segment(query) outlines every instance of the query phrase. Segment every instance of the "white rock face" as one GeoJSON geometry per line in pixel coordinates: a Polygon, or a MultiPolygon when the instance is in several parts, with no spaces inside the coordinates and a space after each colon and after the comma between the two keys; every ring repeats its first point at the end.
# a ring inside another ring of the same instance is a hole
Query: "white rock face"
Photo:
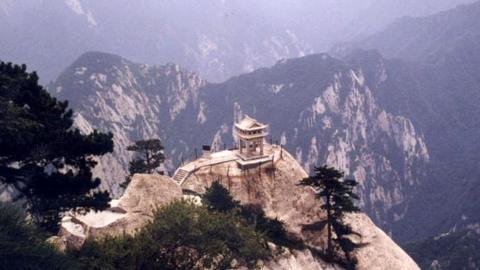
{"type": "Polygon", "coordinates": [[[373,270],[396,269],[420,269],[414,261],[392,240],[380,229],[364,214],[354,214],[348,216],[347,219],[353,230],[361,234],[361,242],[367,244],[366,248],[361,248],[355,253],[359,261],[358,269],[373,270]]]}
{"type": "Polygon", "coordinates": [[[155,67],[144,65],[137,65],[115,56],[91,53],[84,56],[77,61],[82,67],[71,67],[74,71],[73,78],[62,78],[58,80],[73,80],[74,84],[73,88],[83,93],[60,93],[64,95],[75,95],[75,97],[69,96],[72,105],[78,109],[75,118],[75,126],[85,133],[90,133],[94,128],[114,133],[114,152],[101,158],[99,164],[95,169],[94,173],[102,179],[103,187],[118,196],[120,192],[118,185],[127,175],[128,163],[133,154],[125,149],[136,140],[143,138],[152,138],[157,137],[165,141],[165,127],[175,120],[185,109],[193,107],[199,110],[198,119],[199,123],[205,122],[204,105],[198,103],[198,89],[205,83],[197,75],[182,70],[176,65],[170,65],[155,67]],[[86,82],[79,85],[80,80],[86,82]],[[92,64],[99,65],[92,68],[92,64]],[[77,100],[76,95],[82,97],[77,100]]]}
{"type": "MultiPolygon", "coordinates": [[[[302,163],[307,170],[311,170],[313,165],[324,163],[339,168],[355,178],[361,185],[362,205],[377,221],[388,219],[385,215],[391,209],[400,205],[408,199],[407,194],[401,190],[419,184],[420,175],[414,173],[419,164],[426,164],[429,159],[428,151],[422,135],[417,133],[410,120],[402,116],[392,115],[379,107],[370,88],[364,85],[364,76],[351,70],[348,72],[335,74],[333,82],[319,93],[310,107],[302,111],[299,123],[314,129],[320,129],[325,132],[311,138],[306,157],[302,156],[302,163]],[[391,154],[399,156],[396,160],[392,158],[391,154]],[[380,202],[382,209],[375,209],[380,202]],[[388,153],[393,148],[396,153],[388,153]]],[[[401,212],[396,215],[397,220],[401,218],[401,212]]]]}

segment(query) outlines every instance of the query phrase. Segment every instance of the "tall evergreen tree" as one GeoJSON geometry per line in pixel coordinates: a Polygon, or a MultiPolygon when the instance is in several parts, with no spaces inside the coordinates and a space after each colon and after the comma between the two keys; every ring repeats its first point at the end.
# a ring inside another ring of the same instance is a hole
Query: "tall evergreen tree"
{"type": "Polygon", "coordinates": [[[164,148],[159,139],[149,139],[147,140],[140,140],[135,142],[134,144],[127,147],[127,150],[135,152],[134,158],[129,162],[129,174],[126,178],[125,181],[120,184],[121,187],[125,189],[131,181],[131,177],[135,174],[140,173],[146,173],[150,174],[159,168],[164,161],[165,157],[163,152],[164,148]]]}
{"type": "Polygon", "coordinates": [[[94,157],[113,151],[112,135],[95,131],[88,135],[83,135],[77,129],[73,128],[72,110],[68,110],[68,102],[55,100],[38,82],[38,77],[35,72],[27,73],[25,64],[21,66],[0,62],[0,182],[8,185],[12,185],[21,193],[34,220],[45,228],[52,231],[56,230],[61,213],[68,210],[83,211],[91,208],[100,209],[107,207],[110,198],[108,192],[93,191],[100,185],[100,178],[93,178],[91,170],[96,164],[94,157]]]}
{"type": "Polygon", "coordinates": [[[360,211],[354,201],[360,198],[355,194],[353,190],[358,184],[355,180],[348,179],[344,180],[344,173],[331,167],[323,166],[321,167],[316,167],[314,175],[301,180],[300,185],[311,186],[316,190],[318,199],[323,199],[324,201],[322,208],[326,210],[327,218],[326,222],[327,228],[327,254],[330,258],[334,257],[335,248],[338,247],[344,252],[348,261],[354,263],[354,258],[351,258],[350,254],[357,246],[347,236],[354,233],[351,227],[343,222],[344,213],[355,212],[360,211]],[[333,237],[333,230],[335,233],[336,237],[333,237]]]}
{"type": "Polygon", "coordinates": [[[129,170],[131,174],[138,173],[146,173],[150,174],[160,166],[163,162],[165,158],[163,152],[164,148],[159,139],[150,139],[146,140],[140,140],[135,142],[134,144],[127,147],[127,150],[136,152],[138,154],[136,158],[130,162],[129,166],[129,170]]]}

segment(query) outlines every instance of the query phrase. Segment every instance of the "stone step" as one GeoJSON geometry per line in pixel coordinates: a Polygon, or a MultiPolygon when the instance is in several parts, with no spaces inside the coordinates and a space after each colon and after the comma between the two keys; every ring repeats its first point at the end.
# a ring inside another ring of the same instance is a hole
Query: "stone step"
{"type": "Polygon", "coordinates": [[[173,175],[173,180],[179,184],[180,184],[185,180],[189,173],[188,171],[182,169],[178,169],[174,176],[173,175]]]}

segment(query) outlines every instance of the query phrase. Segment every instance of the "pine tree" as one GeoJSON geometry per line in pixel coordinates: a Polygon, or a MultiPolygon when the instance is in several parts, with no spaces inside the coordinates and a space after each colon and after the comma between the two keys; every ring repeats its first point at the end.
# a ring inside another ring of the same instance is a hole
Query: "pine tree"
{"type": "Polygon", "coordinates": [[[129,163],[129,174],[126,178],[124,182],[119,186],[125,189],[131,181],[131,177],[135,174],[140,173],[146,173],[150,174],[159,168],[164,161],[165,157],[163,153],[164,148],[159,139],[150,139],[146,140],[140,140],[135,142],[134,144],[127,147],[127,150],[135,152],[136,154],[133,159],[129,163]]]}
{"type": "Polygon", "coordinates": [[[61,213],[68,210],[85,211],[90,208],[101,209],[107,207],[110,199],[108,192],[93,191],[100,185],[100,179],[93,178],[91,170],[96,164],[94,157],[113,151],[112,135],[95,131],[88,135],[81,134],[77,129],[73,128],[72,110],[68,110],[68,102],[55,100],[38,82],[38,77],[35,72],[27,73],[25,64],[21,66],[0,62],[0,182],[15,187],[26,201],[26,205],[30,213],[36,222],[47,230],[54,231],[58,228],[58,224],[61,213]]]}
{"type": "Polygon", "coordinates": [[[206,190],[202,197],[203,203],[211,210],[222,212],[228,212],[240,206],[239,202],[233,199],[233,198],[227,189],[221,185],[219,181],[214,181],[210,187],[206,189],[206,190]]]}
{"type": "Polygon", "coordinates": [[[315,168],[315,175],[302,179],[299,185],[311,186],[316,190],[318,199],[323,199],[325,203],[321,207],[326,210],[327,216],[326,224],[327,228],[327,253],[328,257],[333,258],[335,248],[334,243],[344,252],[348,261],[352,262],[354,259],[350,257],[350,253],[357,247],[347,236],[354,233],[351,227],[343,222],[344,213],[356,212],[360,209],[355,205],[354,201],[360,198],[352,191],[358,183],[354,180],[344,180],[344,173],[331,167],[323,166],[315,168]],[[333,237],[333,230],[337,236],[333,237]]]}
{"type": "Polygon", "coordinates": [[[150,139],[146,140],[140,140],[135,142],[134,144],[127,147],[127,150],[136,152],[139,156],[130,162],[129,167],[131,174],[138,173],[146,173],[150,174],[162,164],[165,158],[163,152],[164,148],[159,139],[150,139]]]}

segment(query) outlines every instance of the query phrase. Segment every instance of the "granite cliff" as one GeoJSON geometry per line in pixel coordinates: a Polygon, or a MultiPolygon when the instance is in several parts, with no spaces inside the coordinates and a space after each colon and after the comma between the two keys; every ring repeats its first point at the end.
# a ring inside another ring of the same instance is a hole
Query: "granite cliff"
{"type": "MultiPolygon", "coordinates": [[[[170,202],[175,199],[193,199],[214,181],[218,180],[231,191],[232,195],[243,204],[255,204],[261,206],[271,218],[277,217],[285,222],[288,230],[300,237],[307,243],[317,248],[322,248],[325,244],[325,232],[315,233],[304,231],[301,226],[322,218],[324,214],[315,200],[313,190],[297,185],[299,180],[308,175],[289,153],[277,146],[267,145],[266,152],[273,155],[273,160],[247,170],[238,168],[235,155],[230,151],[217,152],[211,155],[205,155],[181,168],[193,167],[180,185],[168,176],[150,175],[135,175],[125,193],[111,209],[98,213],[91,213],[84,216],[65,217],[58,242],[65,241],[66,245],[80,246],[86,237],[101,237],[106,234],[117,235],[124,232],[131,233],[151,218],[150,214],[155,206],[170,202]]],[[[366,245],[356,252],[359,261],[358,269],[419,269],[415,262],[364,214],[353,214],[348,216],[348,221],[360,235],[355,241],[366,245]]],[[[271,261],[264,262],[263,269],[343,269],[339,266],[327,263],[315,256],[308,250],[287,250],[274,257],[271,261]]]]}

